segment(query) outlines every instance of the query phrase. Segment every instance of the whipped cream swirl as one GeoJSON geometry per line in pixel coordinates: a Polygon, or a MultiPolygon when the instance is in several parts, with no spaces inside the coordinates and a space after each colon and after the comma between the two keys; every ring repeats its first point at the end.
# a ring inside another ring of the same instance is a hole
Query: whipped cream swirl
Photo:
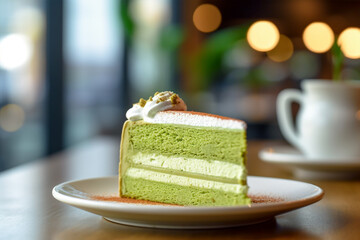
{"type": "Polygon", "coordinates": [[[166,110],[175,110],[186,111],[187,107],[183,100],[176,94],[170,91],[163,92],[157,93],[152,97],[147,100],[142,99],[126,112],[126,116],[128,120],[133,121],[143,120],[147,122],[151,122],[151,119],[155,117],[158,112],[166,110]]]}

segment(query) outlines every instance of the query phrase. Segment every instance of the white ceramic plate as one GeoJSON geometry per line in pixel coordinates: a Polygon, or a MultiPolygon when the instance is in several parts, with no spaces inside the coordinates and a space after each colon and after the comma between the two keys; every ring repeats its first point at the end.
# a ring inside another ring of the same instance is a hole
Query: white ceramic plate
{"type": "Polygon", "coordinates": [[[360,172],[360,159],[344,159],[336,161],[333,160],[331,161],[324,159],[310,159],[305,156],[298,150],[293,147],[289,146],[275,146],[277,147],[265,148],[259,152],[259,157],[264,161],[284,165],[305,169],[317,171],[336,172],[360,172]]]}
{"type": "Polygon", "coordinates": [[[180,228],[184,229],[199,228],[215,228],[247,225],[262,222],[270,219],[279,214],[284,213],[311,204],[320,200],[323,195],[323,190],[318,187],[311,184],[296,181],[272,178],[258,177],[248,176],[248,183],[250,188],[249,195],[256,196],[265,196],[266,198],[277,199],[277,201],[253,204],[251,206],[229,207],[191,207],[173,206],[127,203],[93,200],[90,196],[116,196],[118,189],[118,182],[117,177],[96,178],[62,183],[54,187],[52,192],[54,197],[60,201],[101,216],[108,220],[127,225],[158,228],[180,228]]]}

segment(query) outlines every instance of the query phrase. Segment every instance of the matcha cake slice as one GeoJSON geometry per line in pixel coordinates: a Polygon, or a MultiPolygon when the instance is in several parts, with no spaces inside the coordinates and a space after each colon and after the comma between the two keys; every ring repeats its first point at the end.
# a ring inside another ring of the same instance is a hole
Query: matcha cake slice
{"type": "Polygon", "coordinates": [[[186,105],[177,95],[171,92],[164,92],[156,94],[147,101],[142,99],[127,112],[128,121],[124,124],[120,149],[119,184],[120,196],[166,203],[184,205],[219,206],[243,205],[250,204],[250,200],[247,196],[246,171],[246,124],[242,121],[210,114],[186,111],[186,105]]]}

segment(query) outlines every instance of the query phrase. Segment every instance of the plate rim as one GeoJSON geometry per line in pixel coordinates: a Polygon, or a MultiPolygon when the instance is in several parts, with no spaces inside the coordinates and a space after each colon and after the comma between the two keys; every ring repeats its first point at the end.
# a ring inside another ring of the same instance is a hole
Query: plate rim
{"type": "Polygon", "coordinates": [[[88,199],[67,195],[59,191],[62,187],[83,181],[89,181],[110,179],[117,178],[117,176],[108,176],[106,177],[88,178],[63,182],[53,187],[52,192],[53,197],[59,201],[76,207],[81,206],[85,208],[90,208],[98,210],[126,213],[154,214],[155,209],[157,215],[195,215],[193,214],[202,215],[225,215],[242,214],[258,212],[266,213],[271,212],[276,208],[277,212],[285,212],[301,208],[321,200],[324,195],[324,190],[313,184],[295,180],[289,179],[255,176],[248,176],[248,178],[263,180],[271,179],[278,181],[286,181],[299,183],[308,185],[314,188],[316,190],[307,196],[298,200],[283,201],[279,202],[262,204],[238,206],[177,206],[152,205],[114,202],[88,199]]]}

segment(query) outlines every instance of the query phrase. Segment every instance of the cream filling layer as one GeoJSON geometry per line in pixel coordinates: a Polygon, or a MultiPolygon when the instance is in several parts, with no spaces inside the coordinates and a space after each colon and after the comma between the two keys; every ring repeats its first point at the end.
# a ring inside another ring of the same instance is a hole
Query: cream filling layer
{"type": "Polygon", "coordinates": [[[190,187],[202,188],[209,189],[214,189],[226,192],[231,192],[241,194],[246,194],[249,187],[238,184],[226,183],[220,182],[201,179],[191,178],[184,176],[175,175],[159,172],[143,169],[132,167],[128,168],[125,174],[125,177],[138,178],[153,181],[190,187]]]}
{"type": "Polygon", "coordinates": [[[241,180],[245,180],[247,172],[245,166],[227,162],[223,162],[215,160],[208,160],[192,158],[177,157],[171,156],[165,156],[153,153],[146,153],[138,152],[131,156],[129,160],[131,164],[132,163],[136,165],[147,166],[166,169],[171,170],[180,171],[185,173],[189,173],[207,175],[234,180],[235,182],[239,182],[241,180]]]}

